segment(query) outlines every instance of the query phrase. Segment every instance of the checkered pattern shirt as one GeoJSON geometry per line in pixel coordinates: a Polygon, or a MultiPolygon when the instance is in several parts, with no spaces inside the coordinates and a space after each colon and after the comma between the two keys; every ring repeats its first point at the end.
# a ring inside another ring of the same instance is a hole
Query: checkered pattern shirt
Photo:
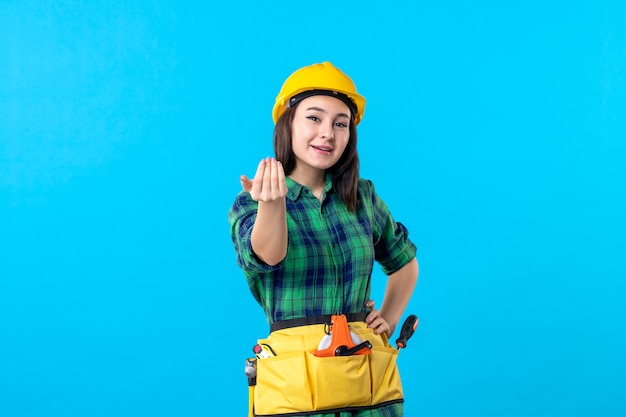
{"type": "Polygon", "coordinates": [[[356,213],[351,213],[332,188],[332,178],[328,174],[321,202],[314,196],[310,189],[286,178],[288,190],[286,198],[288,233],[288,247],[286,256],[279,264],[272,266],[265,264],[254,253],[251,246],[251,234],[256,217],[258,203],[251,198],[249,193],[241,191],[228,214],[238,265],[242,268],[253,296],[265,311],[269,324],[278,321],[315,315],[362,312],[364,302],[369,298],[371,277],[375,260],[379,263],[384,274],[390,274],[400,269],[415,257],[417,247],[408,239],[408,230],[400,223],[394,221],[386,205],[376,193],[372,182],[362,179],[358,183],[358,203],[356,213]]]}

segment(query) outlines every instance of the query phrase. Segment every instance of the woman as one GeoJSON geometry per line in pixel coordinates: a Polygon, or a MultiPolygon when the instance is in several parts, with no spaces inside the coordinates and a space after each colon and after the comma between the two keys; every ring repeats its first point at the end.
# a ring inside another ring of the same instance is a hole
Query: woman
{"type": "Polygon", "coordinates": [[[386,205],[378,196],[371,182],[360,178],[356,127],[363,117],[365,99],[358,94],[352,79],[328,62],[300,68],[288,77],[277,97],[273,111],[275,157],[261,160],[253,179],[241,175],[242,190],[228,214],[238,263],[242,268],[252,293],[265,312],[271,331],[269,337],[258,342],[270,358],[259,356],[254,404],[255,415],[376,416],[402,416],[403,395],[395,360],[397,352],[388,342],[404,312],[417,280],[418,266],[415,256],[416,249],[403,225],[394,221],[386,205]],[[374,260],[378,262],[388,278],[383,304],[378,311],[369,297],[374,260]],[[350,341],[329,353],[344,321],[349,322],[350,341]]]}

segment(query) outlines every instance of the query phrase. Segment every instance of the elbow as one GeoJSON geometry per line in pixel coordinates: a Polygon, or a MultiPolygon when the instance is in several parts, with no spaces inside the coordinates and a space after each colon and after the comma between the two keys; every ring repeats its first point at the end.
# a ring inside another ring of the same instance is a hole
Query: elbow
{"type": "Polygon", "coordinates": [[[412,258],[414,259],[412,260],[408,263],[401,269],[404,273],[404,277],[409,280],[416,284],[418,279],[419,273],[419,266],[418,262],[416,258],[412,258]]]}
{"type": "Polygon", "coordinates": [[[412,272],[411,270],[413,282],[413,286],[417,285],[418,280],[419,276],[419,266],[418,262],[416,258],[413,258],[415,259],[411,262],[412,266],[412,272]]]}
{"type": "Polygon", "coordinates": [[[270,266],[275,266],[279,264],[279,263],[283,261],[286,255],[286,251],[282,253],[264,254],[257,254],[257,257],[264,263],[270,266]]]}
{"type": "Polygon", "coordinates": [[[284,258],[284,257],[282,258],[276,258],[262,259],[264,263],[265,263],[270,266],[275,266],[279,264],[284,258]]]}
{"type": "Polygon", "coordinates": [[[414,265],[414,269],[415,281],[417,282],[419,275],[419,264],[416,257],[413,261],[414,265]]]}

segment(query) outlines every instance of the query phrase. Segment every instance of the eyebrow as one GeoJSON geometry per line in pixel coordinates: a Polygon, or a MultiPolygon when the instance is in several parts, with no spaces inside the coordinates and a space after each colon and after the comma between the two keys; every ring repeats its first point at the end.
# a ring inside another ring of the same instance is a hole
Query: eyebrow
{"type": "MultiPolygon", "coordinates": [[[[319,111],[324,113],[328,113],[324,109],[317,107],[310,107],[306,109],[308,110],[319,111]]],[[[344,117],[350,119],[350,117],[348,114],[344,113],[339,113],[338,112],[337,117],[344,117]]]]}

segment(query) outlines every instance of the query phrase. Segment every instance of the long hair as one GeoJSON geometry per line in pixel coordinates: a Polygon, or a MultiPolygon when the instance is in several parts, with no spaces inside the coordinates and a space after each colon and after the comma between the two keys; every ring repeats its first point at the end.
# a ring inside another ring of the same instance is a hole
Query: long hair
{"type": "MultiPolygon", "coordinates": [[[[358,203],[357,190],[360,166],[357,149],[357,130],[352,117],[350,122],[349,131],[349,141],[343,153],[337,163],[328,169],[327,172],[332,174],[334,189],[347,207],[349,211],[354,212],[358,203]]],[[[282,163],[286,176],[295,170],[296,160],[292,144],[292,125],[297,105],[286,109],[277,121],[274,131],[274,149],[276,158],[282,163]]]]}

